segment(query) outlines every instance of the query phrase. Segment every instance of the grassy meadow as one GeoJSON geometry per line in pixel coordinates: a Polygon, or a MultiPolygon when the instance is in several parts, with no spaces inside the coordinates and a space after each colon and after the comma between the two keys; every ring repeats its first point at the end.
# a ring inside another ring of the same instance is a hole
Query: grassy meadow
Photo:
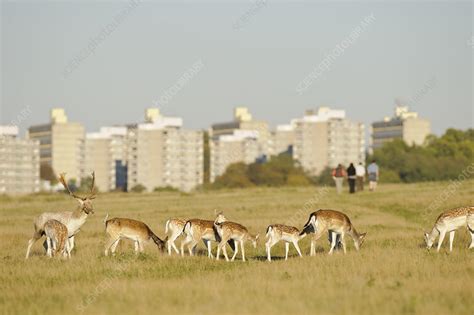
{"type": "Polygon", "coordinates": [[[452,254],[447,251],[447,237],[440,253],[425,250],[422,232],[431,228],[439,212],[450,207],[474,204],[474,181],[465,181],[435,214],[424,209],[447,188],[448,182],[398,185],[381,185],[376,193],[366,192],[337,196],[331,186],[327,192],[317,187],[293,188],[263,188],[198,192],[190,194],[167,192],[148,194],[128,194],[120,193],[100,194],[95,203],[96,213],[90,217],[76,238],[76,247],[70,262],[43,257],[42,240],[34,245],[32,257],[28,261],[24,259],[27,243],[32,234],[34,217],[45,211],[73,210],[76,202],[65,195],[46,195],[15,197],[0,196],[0,239],[1,283],[0,308],[2,314],[168,314],[172,313],[187,314],[391,314],[474,314],[474,251],[466,249],[471,239],[466,230],[457,231],[452,254]],[[222,210],[228,219],[246,225],[250,231],[261,236],[257,249],[247,246],[248,262],[236,261],[232,263],[210,260],[206,256],[203,244],[199,244],[199,257],[182,257],[159,254],[153,242],[146,245],[145,254],[134,256],[131,242],[120,242],[117,257],[103,257],[105,238],[103,222],[105,215],[134,218],[146,222],[158,236],[164,237],[164,222],[171,217],[214,219],[214,209],[222,210]],[[273,248],[274,262],[265,262],[265,228],[271,223],[284,223],[302,227],[311,211],[319,208],[329,208],[343,211],[348,215],[359,232],[369,232],[360,252],[355,252],[352,241],[348,240],[348,255],[338,252],[329,257],[327,237],[318,242],[316,257],[309,257],[309,237],[299,242],[305,257],[299,259],[291,246],[289,261],[283,261],[284,247],[282,242],[273,248]]]}

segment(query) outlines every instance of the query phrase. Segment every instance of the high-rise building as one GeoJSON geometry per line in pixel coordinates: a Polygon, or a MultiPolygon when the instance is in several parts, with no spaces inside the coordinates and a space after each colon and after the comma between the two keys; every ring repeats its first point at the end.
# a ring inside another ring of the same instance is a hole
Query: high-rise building
{"type": "Polygon", "coordinates": [[[264,121],[254,120],[251,114],[246,107],[238,107],[234,109],[234,120],[229,122],[213,124],[209,130],[210,148],[210,181],[213,182],[217,176],[223,174],[228,166],[233,163],[239,162],[252,163],[258,158],[264,159],[268,157],[272,154],[272,137],[269,128],[268,123],[264,121]]]}
{"type": "Polygon", "coordinates": [[[248,130],[234,130],[232,134],[219,135],[210,141],[210,182],[214,182],[216,178],[224,173],[229,165],[234,163],[241,162],[248,164],[255,162],[260,154],[258,139],[258,135],[256,131],[248,130]]]}
{"type": "Polygon", "coordinates": [[[294,128],[295,136],[293,151],[293,156],[310,175],[319,175],[327,166],[332,168],[340,164],[347,166],[351,163],[365,162],[365,128],[363,124],[348,120],[344,110],[334,110],[327,107],[320,107],[316,114],[312,111],[308,111],[303,118],[293,120],[291,124],[294,128]]]}
{"type": "Polygon", "coordinates": [[[95,171],[96,179],[96,185],[100,191],[122,190],[125,191],[127,187],[127,167],[126,163],[127,157],[127,149],[126,145],[127,127],[101,127],[100,132],[86,134],[85,151],[85,172],[88,173],[95,171]]]}
{"type": "Polygon", "coordinates": [[[25,139],[18,138],[18,127],[14,126],[0,126],[0,194],[19,194],[34,193],[40,191],[40,169],[39,142],[35,140],[25,139]]]}
{"type": "Polygon", "coordinates": [[[139,184],[143,185],[149,192],[160,187],[172,187],[185,191],[189,191],[203,183],[203,132],[182,129],[182,119],[175,117],[164,117],[155,109],[148,109],[146,113],[146,122],[129,128],[127,135],[128,187],[130,189],[139,184]]]}
{"type": "Polygon", "coordinates": [[[47,124],[33,126],[28,129],[28,138],[34,140],[38,140],[40,144],[40,164],[51,167],[56,175],[63,172],[67,173],[67,177],[71,179],[75,179],[79,185],[81,179],[84,175],[84,151],[85,129],[80,123],[73,122],[69,122],[63,108],[56,108],[51,111],[51,122],[47,124]]]}
{"type": "Polygon", "coordinates": [[[397,106],[395,109],[395,115],[392,117],[385,117],[383,121],[375,122],[372,125],[371,140],[371,148],[372,150],[383,146],[383,144],[399,138],[409,145],[422,145],[425,139],[431,132],[431,125],[430,121],[418,117],[418,113],[414,112],[410,112],[407,106],[397,106]]]}
{"type": "Polygon", "coordinates": [[[281,153],[288,153],[293,154],[293,147],[295,143],[295,137],[296,135],[294,126],[290,124],[287,125],[278,125],[275,130],[271,134],[271,151],[272,155],[277,155],[281,153]]]}
{"type": "Polygon", "coordinates": [[[213,124],[210,129],[209,132],[210,139],[216,140],[220,135],[233,135],[235,130],[240,130],[253,131],[256,136],[258,147],[258,152],[259,156],[269,156],[271,153],[271,136],[268,124],[266,121],[254,120],[247,107],[236,107],[234,110],[234,117],[233,121],[213,124]]]}

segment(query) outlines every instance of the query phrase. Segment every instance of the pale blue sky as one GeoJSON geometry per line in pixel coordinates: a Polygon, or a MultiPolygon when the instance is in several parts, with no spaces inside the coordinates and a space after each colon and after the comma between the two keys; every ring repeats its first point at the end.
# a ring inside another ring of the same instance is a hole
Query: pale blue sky
{"type": "Polygon", "coordinates": [[[162,109],[164,114],[184,117],[185,126],[191,128],[207,128],[211,123],[231,120],[233,107],[240,105],[248,106],[255,118],[268,120],[273,126],[302,115],[305,109],[325,105],[346,110],[350,118],[367,124],[392,114],[395,98],[414,98],[431,78],[436,77],[436,86],[423,93],[412,109],[432,121],[434,133],[439,134],[449,127],[466,128],[473,126],[472,64],[473,6],[471,2],[355,2],[320,1],[306,2],[267,1],[265,6],[258,7],[253,0],[229,3],[209,2],[185,3],[143,1],[125,17],[115,30],[98,44],[93,53],[86,58],[66,77],[62,74],[68,64],[127,6],[128,2],[89,2],[73,1],[51,2],[2,2],[1,83],[0,123],[10,122],[28,105],[33,113],[19,125],[24,129],[32,124],[47,122],[50,107],[65,107],[70,120],[83,122],[91,132],[103,125],[136,122],[142,119],[144,109],[150,106],[196,62],[201,59],[205,66],[162,109]],[[355,43],[333,61],[331,68],[315,81],[303,95],[296,93],[296,86],[371,12],[376,20],[368,26],[355,43]],[[240,19],[241,29],[232,27],[240,19]]]}

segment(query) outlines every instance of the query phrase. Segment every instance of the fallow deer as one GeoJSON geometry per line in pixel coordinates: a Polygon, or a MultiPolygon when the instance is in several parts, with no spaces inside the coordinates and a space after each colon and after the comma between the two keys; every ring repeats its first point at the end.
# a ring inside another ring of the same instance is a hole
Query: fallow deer
{"type": "Polygon", "coordinates": [[[165,249],[165,244],[168,238],[167,236],[163,241],[156,235],[153,232],[144,222],[126,218],[115,218],[108,220],[108,213],[104,220],[106,231],[108,238],[105,248],[105,256],[108,256],[109,249],[114,256],[117,246],[121,239],[128,239],[133,241],[135,246],[135,253],[137,254],[144,251],[144,243],[151,240],[156,244],[159,250],[163,252],[165,249]]]}
{"type": "Polygon", "coordinates": [[[66,226],[60,222],[56,220],[50,220],[45,223],[44,228],[44,232],[46,236],[47,246],[47,253],[48,257],[54,257],[58,253],[64,257],[70,258],[70,253],[69,246],[67,241],[68,237],[68,232],[66,226]]]}
{"type": "Polygon", "coordinates": [[[183,234],[184,227],[187,221],[182,219],[174,218],[175,219],[170,219],[166,221],[165,228],[165,232],[167,235],[169,231],[171,232],[171,236],[169,238],[167,242],[168,254],[171,255],[171,251],[173,248],[178,255],[180,253],[174,242],[181,234],[183,234]]]}
{"type": "Polygon", "coordinates": [[[435,240],[439,236],[437,248],[438,253],[444,240],[446,233],[449,233],[449,250],[452,251],[453,243],[456,230],[462,227],[467,227],[471,236],[471,243],[468,249],[474,248],[474,206],[468,206],[466,207],[460,207],[448,210],[440,214],[437,219],[433,228],[430,233],[425,233],[425,241],[428,249],[431,249],[435,240]]]}
{"type": "Polygon", "coordinates": [[[327,231],[331,233],[331,246],[329,254],[332,254],[336,245],[337,237],[339,234],[344,253],[346,253],[345,235],[349,235],[353,239],[356,250],[359,250],[362,245],[366,235],[366,233],[359,234],[351,222],[348,216],[341,212],[333,210],[318,210],[318,211],[311,213],[308,221],[305,225],[300,235],[306,234],[313,228],[315,234],[311,241],[311,250],[310,255],[315,256],[315,242],[327,231]]]}
{"type": "Polygon", "coordinates": [[[242,261],[245,262],[245,250],[244,246],[245,242],[250,241],[255,248],[256,248],[259,235],[257,234],[256,236],[252,235],[248,232],[247,228],[240,224],[233,222],[226,221],[222,221],[221,215],[218,215],[214,223],[214,226],[221,239],[218,245],[216,259],[219,260],[220,254],[221,249],[227,262],[229,260],[226,249],[226,243],[233,241],[235,249],[233,257],[232,256],[231,261],[234,261],[238,252],[238,245],[240,244],[241,249],[242,253],[242,261]]]}
{"type": "Polygon", "coordinates": [[[86,221],[89,215],[94,213],[92,201],[95,197],[95,174],[93,171],[92,176],[92,182],[89,194],[85,197],[81,197],[73,193],[68,186],[65,177],[65,172],[60,175],[59,180],[68,192],[70,196],[77,200],[78,206],[75,211],[52,212],[46,212],[39,215],[34,221],[34,228],[35,230],[33,236],[29,241],[26,255],[26,259],[28,259],[31,248],[37,240],[39,240],[44,234],[44,226],[46,222],[53,219],[59,221],[67,227],[68,233],[68,242],[69,250],[72,251],[74,247],[74,238],[86,221]]]}
{"type": "MultiPolygon", "coordinates": [[[[211,247],[211,242],[219,242],[220,238],[216,231],[214,227],[214,221],[208,220],[195,219],[191,219],[186,222],[183,232],[186,236],[185,240],[181,244],[181,255],[184,256],[184,246],[187,245],[189,253],[192,257],[194,254],[194,250],[199,241],[202,240],[206,246],[208,253],[208,258],[213,258],[211,247]]],[[[227,220],[224,215],[220,212],[219,222],[223,222],[227,220]]]]}
{"type": "Polygon", "coordinates": [[[302,254],[298,244],[299,241],[307,235],[300,235],[300,231],[295,227],[279,224],[276,224],[268,226],[266,234],[267,240],[266,244],[267,260],[271,262],[271,248],[275,245],[280,241],[285,241],[285,260],[288,260],[289,246],[291,242],[297,251],[300,257],[302,257],[302,254]]]}

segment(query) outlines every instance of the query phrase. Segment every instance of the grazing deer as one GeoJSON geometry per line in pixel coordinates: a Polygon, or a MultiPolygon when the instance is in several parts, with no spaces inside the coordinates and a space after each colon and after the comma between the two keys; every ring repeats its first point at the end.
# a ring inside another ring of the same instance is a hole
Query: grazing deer
{"type": "Polygon", "coordinates": [[[108,220],[108,213],[104,220],[106,231],[108,238],[105,248],[105,256],[108,256],[109,249],[114,256],[117,245],[121,239],[128,239],[133,241],[135,245],[135,253],[137,254],[144,251],[144,243],[151,239],[157,246],[159,250],[163,252],[165,248],[165,244],[169,238],[167,236],[163,241],[156,235],[152,231],[145,223],[136,220],[124,218],[115,218],[108,220]]]}
{"type": "Polygon", "coordinates": [[[275,245],[280,241],[285,241],[285,260],[288,260],[289,246],[291,242],[297,251],[300,257],[302,257],[301,251],[298,244],[299,241],[307,235],[300,235],[300,231],[295,227],[279,224],[276,224],[268,226],[266,234],[267,240],[266,244],[267,260],[271,262],[271,248],[275,245]]]}
{"type": "MultiPolygon", "coordinates": [[[[185,240],[181,244],[181,255],[184,256],[184,246],[187,245],[190,256],[194,256],[194,250],[199,241],[202,240],[206,246],[208,251],[208,257],[213,258],[211,247],[211,242],[219,242],[220,238],[216,231],[214,227],[214,221],[208,220],[195,219],[191,219],[186,222],[183,232],[186,236],[185,240]]],[[[219,215],[219,222],[223,222],[227,220],[221,212],[219,215]]]]}
{"type": "Polygon", "coordinates": [[[89,194],[85,197],[81,197],[73,193],[69,188],[65,179],[65,173],[60,175],[59,180],[67,191],[69,192],[69,195],[78,201],[78,206],[75,211],[53,212],[46,212],[39,215],[34,221],[34,228],[35,230],[33,236],[29,241],[26,255],[26,259],[28,259],[31,248],[35,242],[41,238],[44,234],[44,226],[46,222],[53,219],[59,221],[67,227],[68,233],[68,240],[69,250],[72,251],[74,247],[74,238],[86,221],[89,215],[94,213],[92,201],[95,197],[95,174],[93,171],[92,176],[92,182],[89,194]]]}
{"type": "Polygon", "coordinates": [[[346,234],[352,237],[356,250],[359,250],[362,245],[366,235],[366,233],[359,234],[351,222],[348,216],[341,212],[333,210],[318,210],[318,211],[311,213],[308,221],[305,225],[300,235],[304,235],[313,229],[315,234],[311,241],[311,248],[310,255],[315,256],[315,242],[327,231],[331,233],[331,246],[329,254],[332,254],[336,245],[337,237],[339,234],[344,253],[346,253],[346,249],[345,238],[346,234]]]}
{"type": "Polygon", "coordinates": [[[451,252],[453,244],[456,229],[467,226],[471,236],[471,243],[468,249],[474,248],[474,206],[468,206],[466,207],[461,207],[448,210],[439,215],[431,232],[429,233],[425,233],[425,241],[428,249],[431,249],[435,240],[439,236],[437,251],[439,251],[446,235],[449,231],[449,248],[451,252]]]}
{"type": "Polygon", "coordinates": [[[45,223],[44,228],[44,232],[46,236],[47,244],[47,253],[48,257],[54,257],[57,253],[61,254],[65,257],[70,258],[70,253],[69,246],[67,241],[68,237],[68,231],[66,226],[60,222],[53,219],[54,220],[49,220],[45,223]]]}
{"type": "Polygon", "coordinates": [[[245,262],[245,252],[244,243],[249,240],[253,245],[255,249],[256,247],[259,236],[258,234],[255,236],[250,234],[247,229],[243,225],[233,222],[225,221],[221,222],[219,214],[214,223],[214,225],[221,239],[218,245],[217,251],[217,255],[216,259],[219,260],[221,248],[223,251],[226,261],[229,261],[225,245],[230,241],[233,241],[235,249],[233,257],[231,259],[233,262],[238,252],[238,244],[240,243],[242,254],[242,261],[245,262]]]}
{"type": "Polygon", "coordinates": [[[170,219],[166,221],[165,228],[165,232],[167,235],[169,230],[172,233],[167,242],[168,252],[168,254],[171,255],[171,251],[173,248],[178,255],[180,253],[174,242],[183,232],[185,224],[186,224],[186,220],[180,219],[174,218],[176,219],[170,219]]]}

